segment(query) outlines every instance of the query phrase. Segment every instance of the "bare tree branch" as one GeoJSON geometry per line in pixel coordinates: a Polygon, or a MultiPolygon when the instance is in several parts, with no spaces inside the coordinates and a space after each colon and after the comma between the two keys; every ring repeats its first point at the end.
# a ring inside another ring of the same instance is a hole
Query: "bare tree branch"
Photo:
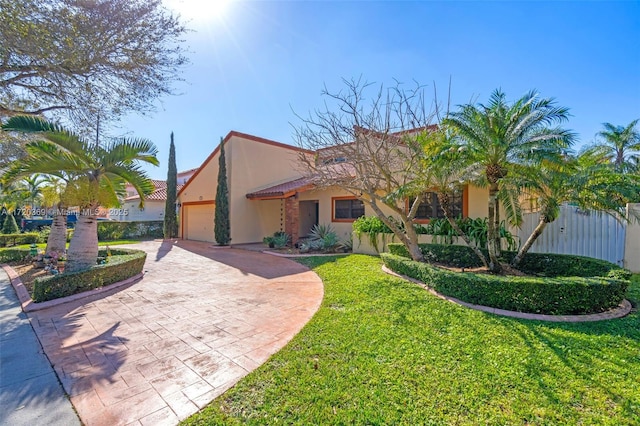
{"type": "Polygon", "coordinates": [[[426,108],[424,87],[416,83],[414,87],[406,88],[399,82],[388,88],[381,85],[374,91],[374,86],[361,78],[343,81],[345,88],[337,92],[332,92],[325,87],[322,92],[324,99],[324,109],[312,111],[306,118],[296,114],[302,123],[294,128],[294,137],[300,147],[317,152],[317,156],[300,155],[302,170],[319,188],[338,187],[352,194],[367,204],[407,247],[414,259],[422,259],[413,222],[418,210],[420,195],[428,189],[428,182],[424,175],[424,153],[416,141],[418,133],[433,130],[434,112],[426,108]],[[417,197],[409,211],[405,207],[405,200],[411,197],[417,197]],[[397,222],[386,216],[390,210],[401,220],[397,222]]]}

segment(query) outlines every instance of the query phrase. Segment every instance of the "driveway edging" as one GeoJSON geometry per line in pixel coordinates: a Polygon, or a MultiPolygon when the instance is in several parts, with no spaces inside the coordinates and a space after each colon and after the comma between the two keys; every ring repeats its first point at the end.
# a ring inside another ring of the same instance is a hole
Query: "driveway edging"
{"type": "Polygon", "coordinates": [[[115,289],[119,287],[138,282],[143,278],[144,273],[140,273],[125,280],[114,283],[101,287],[72,295],[43,302],[34,302],[28,292],[17,273],[12,267],[7,264],[1,264],[1,266],[8,275],[11,283],[20,301],[23,312],[32,312],[56,306],[81,299],[93,296],[115,289]]]}

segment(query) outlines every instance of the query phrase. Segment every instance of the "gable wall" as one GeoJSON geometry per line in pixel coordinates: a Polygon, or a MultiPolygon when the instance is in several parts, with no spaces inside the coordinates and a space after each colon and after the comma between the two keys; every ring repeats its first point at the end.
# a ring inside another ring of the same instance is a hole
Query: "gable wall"
{"type": "Polygon", "coordinates": [[[271,235],[281,229],[281,218],[280,209],[284,202],[280,200],[250,200],[246,198],[246,194],[273,185],[300,177],[301,173],[296,166],[299,151],[284,147],[233,136],[225,147],[228,167],[230,194],[231,236],[233,244],[238,244],[262,241],[263,236],[271,235]]]}

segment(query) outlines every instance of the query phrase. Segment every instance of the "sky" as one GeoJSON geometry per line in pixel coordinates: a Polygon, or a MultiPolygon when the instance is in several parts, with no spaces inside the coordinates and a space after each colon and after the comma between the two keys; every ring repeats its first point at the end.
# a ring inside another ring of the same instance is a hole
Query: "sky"
{"type": "Polygon", "coordinates": [[[164,0],[166,7],[180,14],[192,31],[184,38],[191,64],[182,73],[183,82],[175,84],[177,95],[161,98],[157,112],[147,117],[130,115],[121,124],[121,131],[152,140],[158,147],[161,166],[145,168],[153,179],[166,179],[170,134],[174,131],[178,171],[198,167],[231,129],[294,145],[292,126],[301,124],[295,114],[304,115],[323,105],[322,88],[337,91],[344,87],[341,79],[359,78],[389,87],[397,80],[410,86],[414,81],[425,86],[429,96],[435,86],[442,101],[451,79],[451,106],[474,102],[487,102],[491,92],[500,87],[512,102],[534,88],[543,97],[554,97],[559,105],[570,108],[571,118],[564,126],[579,134],[577,147],[591,143],[604,121],[623,126],[640,117],[640,1],[611,2],[437,1],[262,1],[164,0]]]}

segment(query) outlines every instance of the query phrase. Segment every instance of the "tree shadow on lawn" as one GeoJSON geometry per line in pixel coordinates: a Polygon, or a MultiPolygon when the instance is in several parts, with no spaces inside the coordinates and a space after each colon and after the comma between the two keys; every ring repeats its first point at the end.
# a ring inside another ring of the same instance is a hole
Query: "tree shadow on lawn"
{"type": "Polygon", "coordinates": [[[557,323],[491,318],[490,322],[498,322],[521,339],[528,349],[527,358],[528,362],[527,369],[530,377],[538,383],[539,390],[550,400],[559,403],[566,402],[566,393],[572,393],[576,405],[580,404],[582,399],[589,401],[592,396],[589,391],[594,388],[608,397],[606,405],[613,415],[615,405],[625,418],[640,418],[640,396],[637,392],[637,379],[640,375],[640,312],[633,312],[625,318],[597,322],[577,323],[557,323]]]}

